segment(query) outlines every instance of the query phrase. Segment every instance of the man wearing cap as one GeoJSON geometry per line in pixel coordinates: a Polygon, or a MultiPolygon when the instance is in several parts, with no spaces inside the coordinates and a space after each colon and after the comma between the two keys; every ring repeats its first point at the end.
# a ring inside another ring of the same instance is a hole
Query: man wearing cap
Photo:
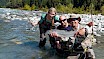
{"type": "MultiPolygon", "coordinates": [[[[83,47],[88,46],[89,48],[86,47],[87,48],[87,51],[85,51],[91,53],[91,57],[92,59],[95,59],[95,54],[92,48],[92,44],[90,40],[94,40],[92,38],[91,35],[87,35],[92,33],[92,26],[93,26],[93,22],[91,22],[87,24],[89,28],[91,28],[91,29],[89,29],[88,28],[86,29],[86,27],[85,28],[84,27],[80,25],[80,23],[79,23],[81,21],[80,19],[73,19],[73,21],[72,21],[72,25],[75,31],[76,30],[75,37],[83,37],[85,39],[86,39],[81,41],[82,46],[83,45],[83,47]],[[83,42],[83,43],[82,43],[83,42]],[[89,47],[90,46],[90,47],[89,47]]],[[[79,38],[79,40],[82,40],[79,38]]],[[[78,38],[76,40],[78,40],[78,38]]],[[[77,43],[76,45],[78,45],[77,43]]]]}

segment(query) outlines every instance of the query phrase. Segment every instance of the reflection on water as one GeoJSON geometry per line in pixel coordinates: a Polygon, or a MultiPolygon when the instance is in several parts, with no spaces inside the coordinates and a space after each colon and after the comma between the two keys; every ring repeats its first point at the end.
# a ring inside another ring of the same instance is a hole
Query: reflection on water
{"type": "MultiPolygon", "coordinates": [[[[36,31],[31,30],[32,27],[27,21],[23,20],[19,21],[21,20],[13,20],[9,22],[5,22],[4,20],[0,19],[0,59],[64,59],[66,58],[59,57],[53,52],[56,52],[52,49],[50,47],[48,40],[47,41],[46,48],[44,49],[39,49],[38,47],[39,37],[39,33],[38,26],[37,26],[33,29],[36,31]]],[[[102,36],[100,37],[96,37],[100,43],[95,46],[94,45],[94,49],[96,54],[96,59],[104,59],[104,54],[103,56],[104,52],[104,45],[103,47],[104,43],[104,39],[103,39],[104,37],[102,36]]]]}

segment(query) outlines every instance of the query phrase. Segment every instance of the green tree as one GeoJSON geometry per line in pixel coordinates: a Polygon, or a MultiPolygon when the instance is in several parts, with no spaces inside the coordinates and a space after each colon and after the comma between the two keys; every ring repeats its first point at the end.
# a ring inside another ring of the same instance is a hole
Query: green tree
{"type": "Polygon", "coordinates": [[[44,8],[48,5],[46,5],[48,0],[42,0],[42,7],[44,8]]]}
{"type": "Polygon", "coordinates": [[[60,4],[57,6],[56,7],[57,11],[58,11],[62,13],[64,13],[66,8],[65,7],[64,5],[60,4]]]}
{"type": "Polygon", "coordinates": [[[91,3],[89,7],[89,11],[91,12],[88,13],[94,14],[95,8],[93,3],[91,3]]]}
{"type": "Polygon", "coordinates": [[[33,4],[32,3],[31,10],[34,10],[35,9],[35,5],[33,4]]]}
{"type": "Polygon", "coordinates": [[[24,9],[25,10],[31,10],[31,7],[27,4],[25,4],[24,9]]]}
{"type": "Polygon", "coordinates": [[[103,5],[100,10],[101,10],[101,12],[104,16],[104,5],[103,5]]]}
{"type": "Polygon", "coordinates": [[[73,4],[71,3],[67,5],[67,10],[65,10],[69,12],[67,13],[73,13],[73,4]]]}

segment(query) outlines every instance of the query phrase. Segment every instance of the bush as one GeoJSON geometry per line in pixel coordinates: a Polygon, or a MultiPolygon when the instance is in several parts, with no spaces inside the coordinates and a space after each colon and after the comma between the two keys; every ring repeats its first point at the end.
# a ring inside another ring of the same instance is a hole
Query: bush
{"type": "Polygon", "coordinates": [[[31,10],[31,7],[27,4],[25,4],[23,9],[26,10],[31,10]]]}
{"type": "Polygon", "coordinates": [[[34,4],[31,6],[31,10],[34,10],[36,7],[34,4]]]}
{"type": "Polygon", "coordinates": [[[58,12],[62,13],[66,12],[65,9],[66,9],[64,5],[58,4],[60,5],[56,6],[56,8],[58,12]]]}
{"type": "Polygon", "coordinates": [[[102,6],[100,10],[101,10],[102,15],[104,15],[104,6],[102,6]]]}
{"type": "Polygon", "coordinates": [[[73,4],[69,3],[71,4],[66,5],[68,6],[65,8],[69,10],[65,10],[68,11],[68,13],[73,13],[73,4]]]}
{"type": "Polygon", "coordinates": [[[41,10],[47,12],[48,10],[48,8],[47,7],[43,8],[45,7],[41,8],[41,10]]]}

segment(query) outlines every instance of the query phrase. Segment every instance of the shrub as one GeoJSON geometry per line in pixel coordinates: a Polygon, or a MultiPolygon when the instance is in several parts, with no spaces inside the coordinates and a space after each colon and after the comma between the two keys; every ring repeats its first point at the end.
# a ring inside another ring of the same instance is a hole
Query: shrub
{"type": "Polygon", "coordinates": [[[34,10],[36,7],[34,4],[31,6],[31,10],[34,10]]]}
{"type": "Polygon", "coordinates": [[[23,9],[26,10],[31,10],[31,7],[27,4],[25,4],[23,9]]]}
{"type": "Polygon", "coordinates": [[[104,15],[104,5],[103,5],[100,10],[101,10],[102,15],[104,15]]]}
{"type": "Polygon", "coordinates": [[[41,10],[47,12],[48,10],[48,8],[47,7],[43,8],[45,7],[41,8],[41,10]]]}

